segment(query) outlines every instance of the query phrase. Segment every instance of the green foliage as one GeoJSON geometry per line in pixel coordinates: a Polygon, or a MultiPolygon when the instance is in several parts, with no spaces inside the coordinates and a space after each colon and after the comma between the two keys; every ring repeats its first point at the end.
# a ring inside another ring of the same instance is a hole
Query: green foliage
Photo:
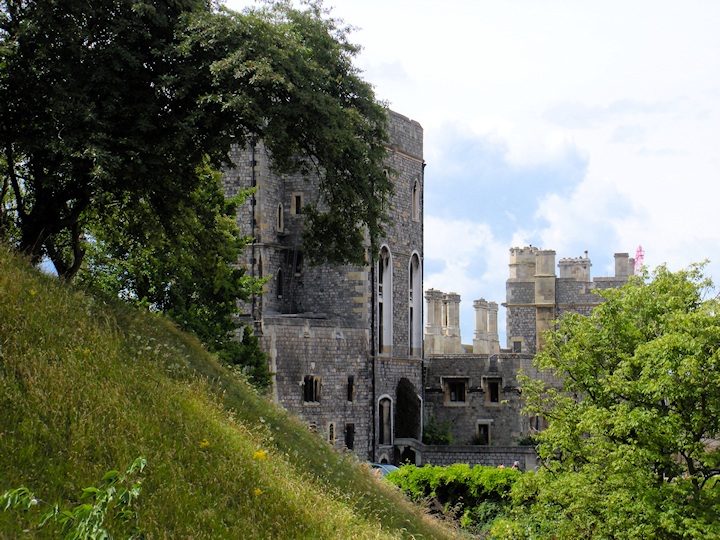
{"type": "Polygon", "coordinates": [[[103,477],[99,487],[84,488],[80,499],[89,502],[80,503],[67,510],[61,510],[59,504],[50,505],[44,501],[38,499],[25,487],[8,490],[0,499],[0,508],[6,511],[10,509],[18,510],[21,514],[21,518],[27,521],[26,525],[35,529],[44,528],[45,533],[61,534],[65,540],[108,540],[119,534],[128,540],[140,540],[146,537],[137,526],[138,518],[135,503],[140,494],[141,480],[131,481],[131,477],[143,471],[147,461],[143,458],[137,458],[128,467],[124,473],[114,470],[107,472],[103,477]],[[51,507],[45,513],[35,516],[28,515],[30,510],[37,508],[40,503],[51,507]],[[53,529],[53,524],[59,525],[59,529],[53,529]]]}
{"type": "Polygon", "coordinates": [[[46,254],[64,279],[73,279],[85,256],[83,240],[90,226],[107,230],[117,221],[113,207],[131,215],[138,203],[155,213],[165,228],[175,228],[174,212],[203,182],[197,171],[208,161],[215,168],[229,164],[228,151],[233,140],[241,145],[260,137],[280,171],[322,172],[319,206],[307,212],[305,252],[319,260],[360,262],[364,260],[363,231],[377,239],[387,218],[383,208],[392,187],[382,173],[388,114],[351,63],[358,48],[347,41],[347,30],[328,15],[320,2],[308,2],[304,9],[294,9],[290,2],[280,1],[235,13],[203,0],[161,0],[147,4],[130,0],[58,0],[51,2],[18,2],[10,0],[0,3],[0,236],[10,237],[16,247],[37,262],[46,254]]]}
{"type": "Polygon", "coordinates": [[[507,468],[484,467],[478,465],[472,468],[466,464],[457,464],[446,467],[426,465],[420,468],[408,463],[384,477],[396,485],[410,496],[412,500],[419,501],[434,499],[442,506],[459,515],[461,526],[475,532],[484,532],[493,520],[503,513],[507,498],[513,485],[522,474],[518,471],[507,468]]]}
{"type": "Polygon", "coordinates": [[[453,443],[453,438],[451,432],[452,423],[449,419],[439,424],[437,418],[432,414],[429,420],[425,425],[423,432],[423,443],[431,445],[449,445],[453,443]]]}
{"type": "Polygon", "coordinates": [[[253,335],[252,329],[248,326],[243,327],[243,336],[241,341],[228,341],[218,352],[219,358],[228,364],[239,367],[247,376],[250,382],[256,387],[263,390],[268,388],[271,384],[271,374],[268,369],[267,360],[267,355],[260,349],[258,337],[253,335]]]}
{"type": "Polygon", "coordinates": [[[537,446],[540,442],[539,438],[535,435],[527,435],[517,440],[516,444],[519,446],[537,446]]]}
{"type": "MultiPolygon", "coordinates": [[[[454,538],[453,534],[427,519],[393,487],[377,479],[351,455],[336,453],[324,440],[309,431],[302,420],[275,406],[246,383],[243,375],[226,367],[193,336],[179,331],[176,325],[160,314],[134,309],[121,302],[92,295],[32,269],[26,261],[9,255],[10,249],[0,246],[0,494],[15,486],[31,486],[36,498],[57,503],[62,510],[75,507],[80,487],[95,485],[104,472],[141,455],[148,458],[138,512],[140,525],[148,538],[235,539],[239,538],[310,539],[454,538]]],[[[23,538],[26,526],[14,512],[0,512],[0,537],[23,538]]],[[[59,537],[45,526],[29,536],[38,539],[59,537]]]]}
{"type": "Polygon", "coordinates": [[[524,537],[506,523],[495,532],[499,538],[665,538],[720,538],[716,522],[720,511],[720,491],[714,479],[720,471],[720,451],[707,443],[720,437],[720,314],[717,297],[707,297],[713,285],[702,273],[703,264],[673,274],[663,266],[634,278],[621,290],[610,289],[600,293],[605,300],[588,318],[570,314],[560,321],[557,331],[546,335],[547,345],[535,360],[541,368],[554,371],[563,381],[562,392],[555,391],[534,380],[524,385],[528,413],[548,417],[550,427],[540,435],[539,451],[543,465],[536,475],[526,475],[514,487],[513,496],[524,537]]]}
{"type": "Polygon", "coordinates": [[[244,201],[247,192],[232,199],[225,198],[220,185],[220,175],[206,165],[197,172],[202,181],[196,189],[178,202],[173,213],[172,226],[162,219],[148,202],[140,198],[122,205],[107,204],[103,211],[103,226],[89,226],[92,240],[87,245],[86,263],[78,274],[79,284],[112,297],[119,297],[129,304],[165,313],[184,330],[192,332],[227,363],[246,369],[252,383],[263,390],[270,385],[271,380],[264,355],[249,328],[245,328],[242,341],[230,341],[237,326],[232,316],[238,313],[237,299],[248,300],[251,294],[260,293],[264,281],[250,278],[244,269],[233,267],[248,239],[241,238],[234,218],[236,207],[244,201]]]}

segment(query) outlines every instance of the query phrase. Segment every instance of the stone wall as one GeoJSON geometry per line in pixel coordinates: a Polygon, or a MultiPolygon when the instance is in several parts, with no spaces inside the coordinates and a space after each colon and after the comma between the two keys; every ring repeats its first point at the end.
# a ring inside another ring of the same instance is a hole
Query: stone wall
{"type": "Polygon", "coordinates": [[[371,424],[371,373],[368,367],[367,355],[369,336],[369,330],[362,325],[339,324],[334,320],[276,316],[263,318],[260,337],[261,347],[268,355],[271,369],[274,373],[273,397],[287,409],[300,414],[315,425],[319,433],[329,437],[330,425],[334,424],[335,446],[339,448],[345,447],[346,424],[354,424],[355,435],[353,451],[364,457],[369,452],[371,424]],[[315,402],[304,402],[304,382],[307,375],[320,378],[321,384],[319,400],[315,402]],[[353,396],[348,396],[348,382],[352,375],[353,396]]]}
{"type": "Polygon", "coordinates": [[[506,301],[507,347],[513,351],[513,342],[522,342],[522,351],[534,355],[542,345],[541,336],[544,330],[553,328],[552,322],[569,312],[589,315],[602,299],[595,291],[624,286],[632,272],[634,261],[625,253],[615,253],[616,276],[592,278],[590,274],[591,262],[586,252],[582,257],[561,259],[559,263],[560,278],[554,272],[555,252],[530,246],[523,248],[511,248],[510,253],[510,276],[506,283],[506,301]]]}
{"type": "Polygon", "coordinates": [[[478,424],[488,426],[488,444],[510,445],[526,435],[528,428],[520,412],[522,404],[520,386],[517,377],[521,367],[525,373],[532,368],[530,355],[504,353],[490,355],[479,355],[471,354],[452,356],[432,356],[427,363],[425,394],[425,413],[426,423],[433,415],[439,423],[450,422],[453,441],[458,444],[469,444],[475,435],[479,433],[478,424]],[[450,384],[464,384],[466,394],[463,399],[452,400],[450,384]],[[499,392],[496,402],[492,402],[489,385],[490,381],[500,381],[499,392]]]}
{"type": "Polygon", "coordinates": [[[537,470],[538,460],[534,447],[526,446],[471,446],[455,445],[439,446],[425,445],[409,439],[398,439],[396,443],[398,455],[414,456],[416,466],[430,465],[435,466],[448,466],[459,463],[463,463],[472,466],[476,465],[497,467],[501,466],[510,467],[517,461],[521,471],[537,470]]]}
{"type": "MultiPolygon", "coordinates": [[[[381,396],[388,395],[395,404],[397,385],[401,378],[408,378],[422,395],[422,349],[418,342],[410,346],[410,265],[414,257],[418,264],[417,273],[422,276],[423,252],[423,132],[420,124],[390,111],[387,171],[394,184],[394,192],[389,202],[390,225],[381,241],[391,254],[392,290],[392,339],[390,347],[373,360],[372,353],[377,350],[377,284],[377,266],[311,266],[302,254],[301,235],[304,218],[302,206],[313,203],[323,210],[318,176],[280,175],[272,170],[270,157],[261,142],[247,148],[232,147],[231,155],[235,168],[226,170],[222,180],[226,195],[232,198],[245,189],[256,187],[256,193],[238,207],[237,222],[242,232],[255,240],[244,251],[238,262],[253,277],[270,278],[264,287],[264,293],[240,305],[243,314],[239,320],[252,325],[275,373],[274,396],[285,407],[300,414],[327,437],[333,431],[337,448],[344,446],[346,426],[352,424],[355,430],[354,450],[360,457],[373,459],[382,454],[371,450],[377,446],[377,410],[381,396]],[[314,377],[321,386],[318,401],[306,401],[304,391],[306,377],[314,377]],[[352,375],[355,390],[353,401],[348,400],[348,379],[352,375]]],[[[422,333],[422,304],[420,300],[413,312],[419,343],[422,333]]],[[[413,294],[422,295],[421,276],[413,294]]],[[[378,254],[368,254],[368,261],[375,260],[378,254]]],[[[381,450],[392,456],[392,447],[381,450]]]]}

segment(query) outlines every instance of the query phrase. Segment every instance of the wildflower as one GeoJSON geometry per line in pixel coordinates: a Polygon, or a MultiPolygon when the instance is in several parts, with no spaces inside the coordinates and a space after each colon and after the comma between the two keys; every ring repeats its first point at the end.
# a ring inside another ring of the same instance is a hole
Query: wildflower
{"type": "Polygon", "coordinates": [[[260,461],[268,459],[265,451],[263,450],[259,450],[261,451],[256,451],[253,456],[253,459],[260,461]]]}
{"type": "Polygon", "coordinates": [[[34,296],[36,293],[37,292],[33,289],[32,288],[29,292],[31,296],[34,296]]]}
{"type": "Polygon", "coordinates": [[[204,448],[210,446],[210,445],[209,441],[205,438],[204,438],[200,445],[200,448],[204,448]]]}
{"type": "Polygon", "coordinates": [[[262,494],[262,490],[261,490],[258,488],[257,487],[254,491],[255,495],[258,496],[262,494]]]}

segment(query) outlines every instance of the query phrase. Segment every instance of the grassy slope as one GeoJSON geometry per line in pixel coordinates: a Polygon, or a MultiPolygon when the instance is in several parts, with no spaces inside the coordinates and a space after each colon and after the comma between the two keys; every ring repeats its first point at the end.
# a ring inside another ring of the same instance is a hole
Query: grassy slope
{"type": "MultiPolygon", "coordinates": [[[[451,538],[450,534],[418,513],[392,489],[376,479],[351,458],[337,454],[289,414],[270,405],[203,350],[195,339],[182,333],[160,317],[107,304],[42,275],[0,247],[0,491],[25,485],[44,501],[75,505],[83,487],[94,486],[108,469],[122,469],[139,455],[148,459],[140,501],[140,524],[151,538],[293,538],[451,538]],[[267,459],[258,459],[258,451],[266,452],[267,459]]],[[[17,538],[26,524],[13,512],[0,512],[0,538],[17,538]]],[[[52,537],[50,532],[42,529],[23,536],[52,537]]]]}

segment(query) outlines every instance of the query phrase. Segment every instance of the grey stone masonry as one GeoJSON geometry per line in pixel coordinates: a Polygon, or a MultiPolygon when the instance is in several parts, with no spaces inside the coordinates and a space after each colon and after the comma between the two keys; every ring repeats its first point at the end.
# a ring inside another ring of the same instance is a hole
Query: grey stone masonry
{"type": "Polygon", "coordinates": [[[492,354],[434,355],[428,359],[425,383],[425,417],[427,423],[433,416],[438,424],[448,423],[455,444],[470,444],[484,436],[486,445],[511,445],[531,433],[529,419],[521,415],[522,401],[521,386],[516,377],[520,371],[531,376],[541,376],[532,366],[532,355],[503,352],[492,354]]]}
{"type": "Polygon", "coordinates": [[[506,303],[507,345],[509,349],[535,354],[542,346],[542,333],[554,328],[554,321],[566,313],[571,312],[587,315],[603,300],[594,291],[622,287],[633,273],[634,261],[627,253],[615,253],[615,276],[591,279],[590,270],[592,264],[586,251],[581,257],[561,259],[558,264],[559,278],[554,271],[555,252],[530,246],[510,249],[510,274],[506,284],[506,303]]]}
{"type": "Polygon", "coordinates": [[[538,458],[534,447],[528,446],[480,446],[446,445],[439,446],[422,444],[410,439],[398,439],[396,443],[400,454],[410,455],[414,454],[414,464],[419,467],[427,465],[436,466],[448,466],[459,463],[463,463],[472,466],[512,467],[514,463],[518,461],[520,471],[537,470],[538,458]],[[408,449],[413,453],[406,453],[408,449]]]}
{"type": "MultiPolygon", "coordinates": [[[[252,188],[256,189],[238,209],[237,222],[243,234],[254,239],[237,262],[252,277],[268,279],[261,294],[242,304],[240,322],[252,324],[275,374],[273,390],[274,399],[301,415],[339,447],[349,445],[360,457],[374,459],[381,455],[393,458],[392,446],[380,449],[380,422],[380,406],[394,408],[398,383],[403,377],[411,381],[422,398],[422,338],[423,192],[424,172],[422,127],[416,122],[390,110],[388,156],[385,165],[395,188],[387,206],[391,224],[387,226],[377,253],[367,253],[368,266],[311,266],[304,256],[301,241],[305,205],[314,204],[323,212],[319,176],[295,174],[281,175],[273,170],[271,158],[261,142],[247,148],[233,147],[231,155],[235,167],[224,172],[223,187],[228,198],[252,188]],[[388,264],[382,290],[383,325],[380,321],[378,262],[381,251],[387,255],[388,264]],[[378,335],[382,331],[382,352],[378,335]]],[[[382,419],[394,418],[394,410],[383,409],[382,419]]]]}

